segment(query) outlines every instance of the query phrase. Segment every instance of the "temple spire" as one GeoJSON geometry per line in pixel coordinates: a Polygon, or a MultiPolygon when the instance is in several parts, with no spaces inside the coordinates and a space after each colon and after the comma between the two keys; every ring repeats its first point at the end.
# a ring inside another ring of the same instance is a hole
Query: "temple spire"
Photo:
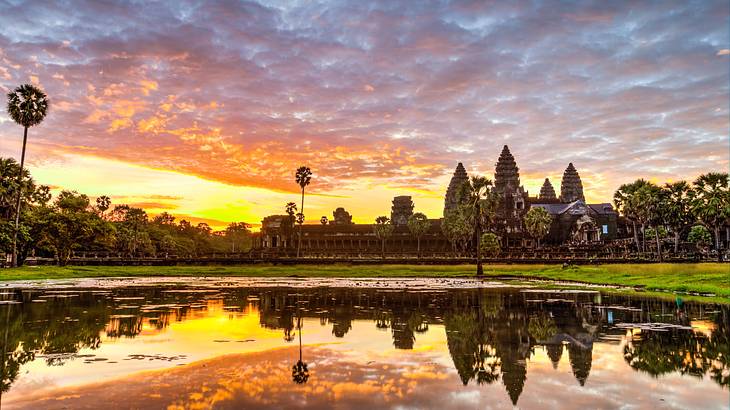
{"type": "Polygon", "coordinates": [[[564,203],[570,203],[578,200],[585,201],[581,179],[576,169],[572,163],[569,164],[564,173],[561,184],[561,188],[560,201],[564,203]]]}
{"type": "Polygon", "coordinates": [[[458,204],[457,197],[458,190],[461,185],[466,181],[468,181],[468,176],[463,164],[459,162],[455,170],[448,186],[445,198],[445,202],[444,215],[445,216],[447,212],[456,209],[458,204]]]}
{"type": "Polygon", "coordinates": [[[496,165],[494,182],[495,186],[495,191],[500,194],[504,194],[506,192],[514,192],[520,187],[519,170],[516,164],[516,162],[507,145],[504,146],[496,165]]]}
{"type": "Polygon", "coordinates": [[[556,193],[553,187],[548,178],[546,178],[540,190],[539,197],[540,200],[556,200],[557,198],[556,193]]]}

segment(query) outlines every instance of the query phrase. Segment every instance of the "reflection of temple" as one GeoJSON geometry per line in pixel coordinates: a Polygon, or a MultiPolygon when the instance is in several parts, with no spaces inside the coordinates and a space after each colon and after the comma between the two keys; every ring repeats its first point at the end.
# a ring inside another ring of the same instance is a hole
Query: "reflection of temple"
{"type": "Polygon", "coordinates": [[[568,364],[578,386],[589,385],[594,356],[593,349],[596,342],[617,344],[624,340],[622,359],[633,369],[656,376],[672,373],[709,377],[722,387],[730,384],[730,309],[726,306],[685,303],[680,311],[674,302],[639,297],[609,296],[585,292],[521,292],[515,289],[458,289],[436,292],[417,292],[369,289],[333,288],[231,288],[224,294],[148,287],[116,290],[107,297],[79,290],[73,299],[47,297],[47,303],[31,303],[37,296],[30,293],[17,294],[17,299],[27,301],[17,305],[0,305],[0,313],[9,308],[11,314],[0,314],[0,328],[7,330],[6,349],[9,353],[2,365],[2,389],[7,390],[20,373],[20,366],[43,354],[50,365],[62,365],[82,348],[96,349],[105,339],[100,336],[135,338],[156,328],[161,331],[171,323],[205,317],[210,314],[258,312],[260,327],[279,330],[287,343],[293,343],[299,317],[315,319],[336,338],[351,338],[354,326],[368,326],[389,333],[395,349],[415,349],[423,332],[444,330],[448,350],[462,384],[502,384],[511,401],[517,403],[529,380],[530,360],[542,349],[557,370],[560,360],[568,364]],[[686,325],[689,317],[706,316],[706,331],[694,332],[683,327],[629,334],[616,323],[640,323],[659,320],[686,325]],[[145,301],[151,306],[136,306],[125,300],[131,297],[145,301]]]}
{"type": "MultiPolygon", "coordinates": [[[[500,154],[494,170],[493,191],[498,195],[499,201],[493,226],[489,229],[501,235],[503,247],[518,247],[531,246],[533,241],[526,232],[524,226],[524,217],[531,207],[541,207],[550,214],[553,220],[544,243],[556,245],[565,244],[600,244],[628,234],[627,230],[620,228],[618,216],[610,203],[586,204],[581,177],[572,162],[564,171],[558,196],[550,181],[546,178],[538,196],[532,198],[521,184],[518,164],[506,144],[500,154]]],[[[375,236],[373,224],[353,224],[351,215],[342,208],[336,208],[329,224],[306,224],[302,226],[302,248],[308,256],[356,256],[381,252],[381,241],[375,236]]],[[[387,240],[386,251],[401,253],[416,253],[418,239],[412,236],[407,227],[407,221],[414,211],[414,204],[410,196],[396,196],[392,202],[390,218],[395,228],[393,236],[387,240]]],[[[261,231],[256,247],[266,250],[278,250],[285,251],[295,246],[296,241],[292,239],[296,232],[292,219],[285,215],[273,215],[263,219],[261,231]]],[[[442,232],[441,225],[444,219],[431,219],[431,229],[421,238],[421,248],[424,254],[449,252],[453,248],[442,232]]],[[[447,187],[444,200],[444,215],[457,209],[459,204],[459,188],[470,179],[463,164],[459,162],[447,187]]]]}

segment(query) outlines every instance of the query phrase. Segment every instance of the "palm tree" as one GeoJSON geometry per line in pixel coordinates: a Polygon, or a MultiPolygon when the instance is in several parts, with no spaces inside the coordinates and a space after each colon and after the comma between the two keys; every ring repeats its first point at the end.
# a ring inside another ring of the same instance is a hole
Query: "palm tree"
{"type": "Polygon", "coordinates": [[[291,247],[291,241],[289,241],[293,235],[293,230],[296,222],[297,206],[294,202],[288,202],[285,207],[285,211],[288,216],[288,222],[286,226],[287,237],[288,244],[287,242],[287,247],[291,247]]]}
{"type": "Polygon", "coordinates": [[[481,255],[481,240],[483,227],[490,225],[495,215],[498,199],[491,189],[493,184],[491,180],[482,176],[472,176],[469,181],[465,181],[459,189],[457,196],[460,202],[465,204],[472,217],[473,227],[473,233],[472,237],[476,239],[477,273],[478,276],[483,275],[483,269],[481,255]]]}
{"type": "Polygon", "coordinates": [[[540,247],[540,241],[549,231],[552,221],[552,217],[544,208],[538,207],[531,207],[525,216],[524,220],[526,228],[529,234],[536,239],[538,248],[540,247]]]}
{"type": "Polygon", "coordinates": [[[102,196],[96,198],[97,209],[99,210],[101,218],[103,219],[104,218],[104,214],[109,208],[111,204],[111,200],[108,196],[104,195],[102,196]]]}
{"type": "Polygon", "coordinates": [[[665,211],[665,222],[673,232],[674,236],[674,254],[678,253],[681,232],[687,228],[693,221],[692,210],[692,189],[686,181],[679,181],[665,184],[662,191],[663,207],[665,211]]]}
{"type": "Polygon", "coordinates": [[[38,88],[29,84],[25,84],[18,87],[7,95],[8,99],[7,110],[9,115],[13,121],[24,127],[24,131],[20,167],[20,171],[18,174],[18,190],[17,195],[15,225],[13,243],[13,253],[12,260],[13,266],[17,267],[17,239],[19,227],[21,200],[21,187],[27,139],[28,128],[40,124],[47,115],[49,104],[46,94],[38,88]]]}
{"type": "Polygon", "coordinates": [[[308,369],[307,364],[303,362],[302,353],[302,320],[301,316],[298,311],[297,316],[297,328],[299,340],[299,359],[296,364],[292,368],[292,379],[295,383],[299,384],[303,384],[307,382],[309,378],[309,373],[308,369]]]}
{"type": "Polygon", "coordinates": [[[301,239],[303,219],[304,203],[304,191],[306,186],[310,184],[311,178],[312,173],[309,167],[302,166],[297,169],[295,176],[296,183],[301,187],[301,203],[300,212],[302,215],[301,222],[299,222],[299,230],[297,250],[297,259],[300,255],[301,239]]]}
{"type": "Polygon", "coordinates": [[[730,216],[730,193],[728,185],[728,173],[722,173],[710,172],[699,177],[695,180],[694,185],[695,198],[693,202],[693,212],[702,223],[709,229],[713,231],[715,239],[715,248],[718,253],[718,258],[720,258],[720,246],[719,231],[721,226],[730,216]]]}
{"type": "Polygon", "coordinates": [[[649,182],[642,179],[639,179],[632,183],[621,185],[614,195],[614,202],[618,211],[633,223],[633,227],[634,239],[637,251],[641,251],[641,245],[638,236],[637,224],[638,216],[637,214],[641,204],[637,202],[635,193],[642,187],[649,184],[649,182]]]}
{"type": "Polygon", "coordinates": [[[417,238],[417,254],[420,259],[420,240],[423,235],[429,231],[431,224],[428,220],[425,214],[418,212],[410,216],[407,222],[408,228],[412,235],[417,238]]]}
{"type": "Polygon", "coordinates": [[[384,254],[385,242],[392,234],[394,230],[394,225],[392,225],[390,219],[385,216],[380,216],[376,218],[374,229],[374,233],[377,238],[381,240],[381,255],[384,259],[384,254]]]}

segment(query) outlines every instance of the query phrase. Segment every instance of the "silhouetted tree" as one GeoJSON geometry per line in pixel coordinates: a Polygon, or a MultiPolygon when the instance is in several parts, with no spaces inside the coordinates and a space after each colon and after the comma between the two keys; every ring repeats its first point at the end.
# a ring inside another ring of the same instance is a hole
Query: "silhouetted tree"
{"type": "Polygon", "coordinates": [[[47,96],[41,89],[29,84],[24,84],[7,94],[8,98],[7,110],[9,115],[12,120],[23,127],[24,131],[20,165],[20,171],[17,176],[19,190],[16,195],[15,228],[13,243],[13,266],[18,266],[17,255],[17,238],[19,226],[21,203],[22,182],[27,139],[28,128],[39,124],[43,121],[47,114],[49,103],[47,96]]]}
{"type": "Polygon", "coordinates": [[[304,221],[304,195],[305,187],[310,184],[311,178],[312,173],[309,167],[303,166],[298,168],[295,175],[295,179],[297,183],[301,188],[301,203],[300,212],[302,216],[300,221],[298,221],[299,225],[299,229],[297,249],[297,257],[301,256],[300,255],[301,241],[302,229],[302,225],[304,221]]]}

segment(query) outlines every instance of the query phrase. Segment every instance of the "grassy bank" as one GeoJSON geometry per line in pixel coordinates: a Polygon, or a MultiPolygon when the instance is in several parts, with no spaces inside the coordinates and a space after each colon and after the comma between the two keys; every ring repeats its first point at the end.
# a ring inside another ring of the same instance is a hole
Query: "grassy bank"
{"type": "MultiPolygon", "coordinates": [[[[474,276],[475,269],[474,265],[434,266],[400,265],[317,265],[285,266],[249,265],[245,266],[188,266],[154,267],[146,266],[132,267],[79,266],[63,267],[47,266],[0,270],[0,280],[31,280],[88,277],[184,276],[233,276],[266,277],[298,276],[305,277],[445,277],[474,276]]],[[[715,263],[697,264],[634,264],[581,266],[564,269],[557,265],[485,265],[485,274],[489,276],[503,276],[584,282],[594,284],[637,286],[649,290],[664,290],[682,292],[712,293],[719,297],[730,298],[730,265],[715,263]]]]}

